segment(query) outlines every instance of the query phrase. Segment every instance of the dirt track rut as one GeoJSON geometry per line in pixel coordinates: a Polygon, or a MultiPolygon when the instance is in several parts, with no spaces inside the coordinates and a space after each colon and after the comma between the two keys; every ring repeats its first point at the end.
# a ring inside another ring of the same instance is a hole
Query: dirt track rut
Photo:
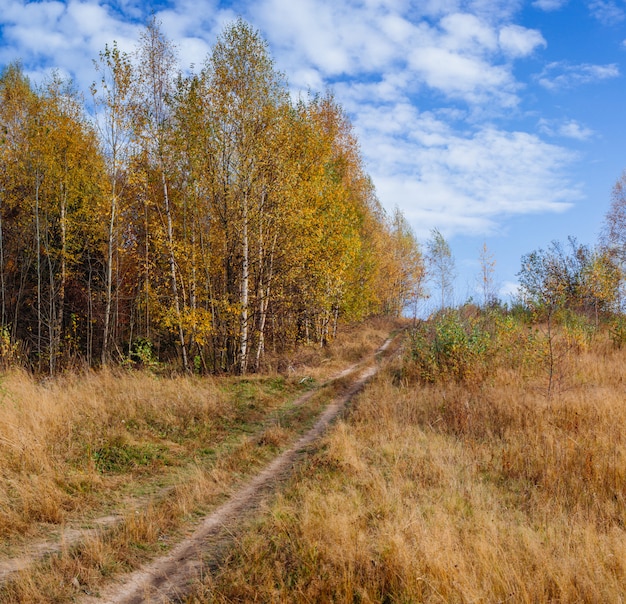
{"type": "MultiPolygon", "coordinates": [[[[238,491],[225,503],[205,517],[193,534],[173,548],[170,553],[126,577],[122,583],[114,583],[102,590],[98,596],[88,596],[80,600],[81,604],[131,604],[172,602],[184,597],[193,582],[201,578],[203,573],[210,572],[208,560],[212,557],[215,561],[220,551],[244,521],[252,516],[260,503],[274,491],[281,479],[285,477],[294,466],[300,456],[323,434],[330,424],[341,412],[352,397],[377,373],[379,365],[373,364],[365,367],[361,365],[353,366],[337,377],[347,377],[352,374],[353,379],[347,391],[334,399],[320,416],[313,427],[296,441],[292,446],[277,457],[263,470],[238,491]]],[[[375,354],[383,353],[394,339],[390,337],[375,354]]]]}

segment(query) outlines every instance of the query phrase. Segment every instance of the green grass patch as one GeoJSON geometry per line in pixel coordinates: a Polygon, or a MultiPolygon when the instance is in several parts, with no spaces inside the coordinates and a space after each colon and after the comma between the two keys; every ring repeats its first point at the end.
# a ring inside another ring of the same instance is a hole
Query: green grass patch
{"type": "Polygon", "coordinates": [[[165,446],[150,443],[132,444],[117,439],[95,450],[92,455],[96,468],[99,472],[117,474],[129,472],[142,467],[171,465],[171,459],[165,446]]]}

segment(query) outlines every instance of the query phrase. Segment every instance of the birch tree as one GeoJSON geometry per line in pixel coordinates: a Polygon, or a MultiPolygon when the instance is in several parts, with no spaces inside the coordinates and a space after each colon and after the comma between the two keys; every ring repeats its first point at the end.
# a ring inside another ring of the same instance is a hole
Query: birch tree
{"type": "Polygon", "coordinates": [[[182,306],[178,280],[174,233],[173,203],[170,195],[171,163],[172,159],[168,147],[171,136],[171,115],[170,102],[174,92],[177,64],[173,45],[163,34],[157,21],[153,18],[141,35],[137,56],[138,63],[136,72],[137,96],[137,111],[135,117],[141,139],[148,160],[154,163],[160,187],[161,198],[155,201],[163,212],[165,225],[165,236],[167,251],[172,302],[175,315],[174,320],[182,356],[183,367],[186,372],[189,368],[187,348],[182,318],[182,306]]]}
{"type": "Polygon", "coordinates": [[[48,359],[50,372],[54,373],[60,353],[72,354],[71,345],[78,351],[78,342],[73,341],[74,335],[67,332],[70,322],[66,314],[68,287],[71,280],[78,285],[83,279],[82,271],[83,257],[89,245],[93,246],[99,243],[100,238],[98,213],[101,209],[101,197],[104,174],[95,133],[85,119],[81,101],[70,81],[63,80],[55,76],[48,83],[43,91],[41,120],[45,130],[37,132],[44,169],[41,189],[43,205],[44,230],[39,229],[48,275],[48,322],[49,342],[48,359]]]}
{"type": "Polygon", "coordinates": [[[483,300],[483,305],[486,309],[497,300],[497,295],[495,289],[494,277],[496,262],[495,258],[488,248],[486,242],[484,242],[480,249],[479,256],[480,267],[479,284],[483,300]]]}
{"type": "MultiPolygon", "coordinates": [[[[34,223],[28,196],[34,193],[32,176],[29,170],[31,141],[29,136],[31,120],[37,101],[36,95],[19,64],[15,63],[6,67],[0,77],[0,279],[3,337],[14,345],[22,334],[22,328],[39,308],[39,299],[32,294],[30,277],[34,261],[34,223]]],[[[41,323],[30,325],[35,334],[41,323]]]]}
{"type": "Polygon", "coordinates": [[[455,270],[455,264],[451,249],[447,241],[438,229],[432,229],[431,236],[427,242],[427,258],[429,277],[439,292],[440,308],[442,311],[450,302],[452,297],[454,280],[456,275],[455,270]]]}
{"type": "Polygon", "coordinates": [[[226,232],[225,284],[230,308],[237,304],[239,313],[237,363],[240,373],[246,373],[251,339],[251,270],[254,236],[260,236],[256,260],[258,269],[265,262],[264,241],[273,240],[267,229],[267,209],[273,189],[271,176],[274,147],[271,140],[277,133],[279,110],[287,99],[283,78],[275,70],[264,39],[240,18],[220,36],[207,63],[204,76],[210,101],[218,158],[216,170],[220,187],[214,196],[216,211],[226,232]]]}
{"type": "Polygon", "coordinates": [[[112,321],[112,308],[114,284],[114,265],[117,255],[120,239],[119,205],[127,170],[133,131],[133,71],[130,58],[127,54],[120,51],[115,42],[111,46],[106,45],[94,65],[100,79],[92,84],[91,89],[96,111],[96,120],[104,155],[106,159],[109,190],[107,250],[106,254],[105,277],[106,292],[101,359],[102,365],[108,362],[112,321]]]}

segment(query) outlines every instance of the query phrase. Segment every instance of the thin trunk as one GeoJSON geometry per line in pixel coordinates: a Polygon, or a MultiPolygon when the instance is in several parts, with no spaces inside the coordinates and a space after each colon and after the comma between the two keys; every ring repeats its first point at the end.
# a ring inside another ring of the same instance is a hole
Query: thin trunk
{"type": "Polygon", "coordinates": [[[166,179],[164,169],[161,172],[166,214],[169,252],[169,257],[171,284],[174,301],[174,306],[177,319],[178,327],[179,340],[181,347],[183,359],[183,366],[185,371],[189,370],[187,351],[182,323],[182,317],[176,275],[176,265],[174,252],[173,231],[173,227],[166,179]]]}
{"type": "MultiPolygon", "coordinates": [[[[197,308],[197,282],[196,259],[196,227],[195,220],[192,220],[191,231],[191,272],[189,289],[190,293],[189,306],[195,317],[197,308]]],[[[192,351],[197,338],[197,321],[194,320],[191,331],[189,346],[190,353],[192,351]]],[[[194,369],[196,369],[195,364],[195,358],[194,361],[194,369]]]]}
{"type": "Polygon", "coordinates": [[[196,251],[197,240],[196,239],[196,227],[195,220],[191,230],[192,233],[191,238],[191,272],[190,295],[190,306],[194,311],[197,307],[197,284],[196,251]]]}
{"type": "MultiPolygon", "coordinates": [[[[147,340],[150,340],[150,295],[149,276],[150,278],[149,269],[149,232],[148,209],[147,200],[144,198],[144,209],[145,231],[145,279],[145,315],[146,327],[145,332],[147,340]]],[[[129,341],[129,351],[132,344],[132,337],[129,341]]],[[[141,326],[140,319],[139,322],[139,331],[141,326]]]]}
{"type": "MultiPolygon", "coordinates": [[[[132,348],[133,337],[135,322],[135,311],[130,313],[129,324],[128,348],[126,354],[129,359],[131,354],[132,348]]],[[[141,326],[141,317],[139,313],[140,309],[136,309],[138,317],[139,330],[141,326]]],[[[117,349],[117,343],[116,345],[116,351],[117,349]]]]}
{"type": "MultiPolygon", "coordinates": [[[[49,234],[46,230],[44,234],[44,250],[47,261],[48,269],[49,287],[48,310],[47,324],[48,330],[48,363],[50,376],[54,373],[56,356],[55,327],[56,306],[55,305],[55,294],[54,271],[51,254],[50,243],[48,239],[49,234]]],[[[46,219],[46,225],[49,229],[49,223],[46,219]]]]}
{"type": "Polygon", "coordinates": [[[87,341],[86,345],[87,349],[87,366],[91,367],[92,363],[93,347],[93,307],[92,290],[93,272],[91,255],[88,253],[88,271],[87,294],[87,341]]]}
{"type": "Polygon", "coordinates": [[[2,211],[2,200],[0,197],[0,279],[1,301],[1,315],[0,319],[2,328],[6,326],[7,317],[6,306],[6,295],[5,272],[4,247],[2,211]]]}
{"type": "Polygon", "coordinates": [[[554,386],[554,381],[555,363],[553,342],[552,323],[552,308],[548,309],[547,326],[548,350],[548,379],[547,396],[548,400],[551,400],[554,386]]]}
{"type": "Polygon", "coordinates": [[[42,366],[42,310],[41,306],[42,298],[42,285],[41,262],[41,233],[39,200],[40,188],[40,178],[38,172],[36,176],[35,203],[36,243],[37,271],[37,346],[38,368],[38,372],[41,372],[42,366]]]}
{"type": "Polygon", "coordinates": [[[106,286],[106,304],[105,309],[102,354],[101,359],[102,365],[106,365],[108,358],[109,341],[112,305],[112,288],[113,266],[113,256],[115,245],[114,237],[117,206],[115,186],[114,183],[111,201],[111,212],[109,224],[107,259],[106,286]]]}
{"type": "Polygon", "coordinates": [[[21,268],[20,283],[15,303],[12,323],[11,336],[14,342],[17,338],[19,321],[19,313],[21,309],[21,303],[23,299],[27,283],[29,283],[29,274],[32,260],[30,258],[24,262],[21,268]]]}
{"type": "Polygon", "coordinates": [[[242,268],[241,301],[241,328],[240,351],[240,372],[242,375],[246,373],[247,367],[248,337],[248,315],[249,293],[249,251],[248,228],[248,199],[247,191],[244,195],[243,206],[242,247],[242,268]]]}
{"type": "MultiPolygon", "coordinates": [[[[61,197],[60,219],[61,239],[61,263],[60,278],[58,300],[58,310],[56,316],[54,334],[55,332],[55,347],[59,355],[61,348],[64,314],[65,293],[67,280],[67,189],[64,185],[61,197]]],[[[56,367],[56,359],[54,365],[56,367]]]]}
{"type": "Polygon", "coordinates": [[[259,331],[258,342],[255,361],[255,370],[259,371],[261,358],[264,351],[265,337],[265,329],[272,281],[273,273],[273,265],[275,248],[277,241],[277,233],[275,233],[270,254],[269,266],[268,271],[267,284],[264,290],[262,284],[260,288],[261,294],[259,320],[258,329],[259,331]]]}
{"type": "Polygon", "coordinates": [[[203,266],[205,273],[205,287],[206,295],[210,305],[211,317],[211,332],[213,370],[214,374],[217,370],[217,357],[218,343],[216,325],[216,319],[217,313],[215,303],[215,297],[213,291],[212,281],[207,255],[204,236],[205,229],[200,228],[200,248],[203,266]]]}
{"type": "Polygon", "coordinates": [[[120,329],[119,319],[120,315],[120,284],[121,280],[120,271],[120,256],[119,247],[117,244],[117,235],[120,231],[120,224],[119,209],[116,214],[116,221],[115,230],[116,236],[115,240],[116,244],[114,247],[114,257],[113,264],[115,268],[114,295],[114,305],[112,310],[112,314],[109,333],[109,348],[114,344],[116,351],[120,335],[119,331],[120,329]]]}

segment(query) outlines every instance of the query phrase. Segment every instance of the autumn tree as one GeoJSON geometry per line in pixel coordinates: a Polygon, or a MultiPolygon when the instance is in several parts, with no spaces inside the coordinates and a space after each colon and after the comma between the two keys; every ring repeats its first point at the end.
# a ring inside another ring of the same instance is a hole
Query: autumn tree
{"type": "Polygon", "coordinates": [[[599,321],[600,312],[613,312],[619,310],[619,298],[621,274],[612,254],[605,248],[599,247],[590,254],[582,268],[582,281],[581,296],[586,310],[592,310],[597,327],[599,321]]]}
{"type": "Polygon", "coordinates": [[[54,373],[57,357],[62,353],[71,354],[70,346],[78,346],[76,328],[71,322],[73,317],[66,317],[66,308],[76,304],[76,310],[82,309],[85,303],[84,280],[84,258],[100,243],[102,235],[98,213],[101,205],[104,172],[95,132],[85,118],[82,103],[70,82],[54,77],[43,90],[41,122],[46,126],[45,136],[38,132],[43,170],[41,185],[43,220],[38,223],[45,228],[40,233],[42,240],[42,250],[48,275],[47,314],[49,337],[49,370],[54,373]],[[80,298],[75,301],[68,300],[71,286],[73,296],[80,298]]]}
{"type": "Polygon", "coordinates": [[[611,250],[621,263],[626,262],[626,171],[624,171],[613,187],[611,197],[611,203],[608,211],[605,216],[602,235],[602,242],[605,247],[611,250]]]}
{"type": "Polygon", "coordinates": [[[616,182],[612,190],[609,209],[605,216],[600,242],[604,255],[611,260],[617,269],[620,277],[620,286],[618,290],[618,307],[621,309],[626,271],[626,171],[624,171],[616,182]]]}
{"type": "Polygon", "coordinates": [[[455,263],[450,246],[444,237],[438,229],[432,229],[431,235],[426,244],[427,250],[427,259],[428,273],[431,281],[439,292],[440,306],[442,310],[449,304],[453,293],[453,285],[456,274],[455,263]]]}
{"type": "Polygon", "coordinates": [[[101,358],[103,365],[107,362],[109,353],[112,323],[112,308],[114,285],[117,291],[119,280],[119,262],[118,253],[121,242],[120,235],[121,224],[119,207],[125,181],[128,177],[129,159],[132,144],[133,126],[133,111],[135,107],[133,101],[133,70],[130,57],[125,53],[121,52],[115,42],[110,46],[106,45],[94,65],[100,80],[93,83],[91,88],[96,114],[96,123],[107,166],[108,186],[108,214],[107,219],[108,229],[105,274],[105,303],[101,358]]]}
{"type": "Polygon", "coordinates": [[[384,239],[386,249],[381,251],[384,269],[382,276],[384,280],[384,291],[383,295],[384,313],[399,316],[409,305],[413,305],[413,313],[416,314],[416,304],[424,295],[425,266],[420,247],[408,222],[400,210],[396,208],[390,222],[389,233],[384,239]]]}
{"type": "Polygon", "coordinates": [[[306,110],[311,124],[318,161],[313,167],[313,190],[307,188],[309,195],[305,202],[300,235],[303,245],[299,248],[304,270],[300,276],[301,292],[305,315],[301,318],[306,330],[313,329],[316,340],[323,344],[327,339],[332,322],[342,311],[357,310],[343,306],[349,297],[349,285],[352,272],[357,269],[364,241],[361,232],[364,216],[368,210],[359,152],[349,120],[332,95],[311,99],[306,110]]]}
{"type": "Polygon", "coordinates": [[[11,225],[20,227],[8,260],[3,219],[3,236],[2,281],[4,286],[5,320],[12,323],[15,336],[32,344],[34,361],[38,370],[55,371],[59,361],[84,352],[84,340],[79,332],[78,319],[89,297],[83,286],[85,257],[98,246],[99,232],[98,210],[101,194],[102,165],[95,134],[84,116],[81,100],[70,83],[55,75],[38,90],[33,90],[15,65],[4,74],[2,85],[2,115],[6,144],[3,150],[3,209],[10,211],[11,225]],[[13,282],[11,294],[7,288],[8,282],[13,282]],[[15,279],[18,266],[19,280],[15,279]],[[11,312],[7,304],[10,299],[11,312]]]}
{"type": "Polygon", "coordinates": [[[274,204],[276,163],[276,154],[281,151],[272,143],[277,136],[281,108],[287,103],[287,92],[282,76],[275,70],[264,39],[240,18],[220,36],[207,63],[205,72],[220,154],[218,167],[223,193],[218,200],[222,224],[227,230],[230,250],[226,258],[226,294],[231,303],[237,305],[239,313],[237,363],[241,373],[246,373],[251,340],[251,296],[253,289],[250,272],[255,261],[259,279],[267,278],[267,245],[271,243],[275,225],[269,205],[274,204]]]}
{"type": "Polygon", "coordinates": [[[618,282],[618,273],[611,257],[604,248],[593,250],[570,237],[567,246],[554,240],[547,249],[538,249],[522,257],[522,267],[518,275],[523,296],[526,304],[538,310],[542,310],[549,316],[558,308],[567,308],[578,311],[591,312],[597,317],[599,312],[610,310],[617,298],[618,282]]]}
{"type": "Polygon", "coordinates": [[[0,76],[0,285],[1,323],[2,331],[10,333],[10,338],[15,342],[26,291],[27,278],[33,262],[33,258],[28,246],[32,224],[32,214],[27,210],[25,197],[30,189],[31,181],[27,170],[29,141],[28,136],[28,125],[37,100],[36,95],[19,64],[9,64],[0,76]]]}
{"type": "Polygon", "coordinates": [[[377,199],[348,116],[332,94],[313,95],[292,103],[284,76],[277,72],[262,36],[241,19],[228,26],[219,37],[201,72],[183,75],[178,70],[174,48],[153,19],[141,35],[136,53],[128,55],[108,44],[95,62],[96,80],[91,88],[94,111],[91,117],[70,82],[54,77],[35,90],[16,64],[0,75],[0,352],[6,339],[21,343],[36,370],[54,372],[79,356],[89,363],[109,363],[114,353],[121,359],[179,359],[183,370],[245,372],[260,369],[267,346],[278,352],[302,342],[323,345],[335,336],[338,324],[378,313],[398,314],[420,294],[424,271],[420,250],[404,217],[399,212],[388,218],[377,199]]]}
{"type": "Polygon", "coordinates": [[[578,258],[585,251],[573,249],[573,254],[568,254],[561,242],[553,241],[546,251],[542,248],[533,251],[523,256],[521,262],[521,269],[517,275],[525,303],[532,307],[545,309],[549,317],[557,307],[573,303],[578,297],[581,278],[580,264],[578,258]]]}
{"type": "Polygon", "coordinates": [[[494,278],[496,263],[495,257],[488,248],[486,242],[483,242],[479,254],[480,271],[479,278],[479,286],[482,294],[483,306],[488,307],[497,301],[497,295],[495,289],[495,283],[494,278]]]}

